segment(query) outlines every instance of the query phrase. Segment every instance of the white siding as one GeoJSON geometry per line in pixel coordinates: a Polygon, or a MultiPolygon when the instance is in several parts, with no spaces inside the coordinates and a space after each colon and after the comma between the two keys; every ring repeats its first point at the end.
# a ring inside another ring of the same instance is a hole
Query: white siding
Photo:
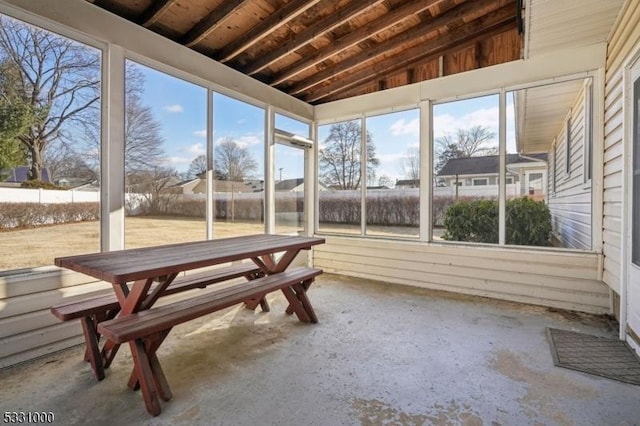
{"type": "Polygon", "coordinates": [[[590,249],[592,245],[591,230],[591,207],[592,203],[591,186],[585,184],[584,146],[585,142],[585,102],[584,90],[581,90],[572,107],[571,112],[564,124],[555,137],[555,146],[549,154],[551,180],[555,179],[555,188],[551,188],[549,199],[549,206],[551,211],[554,236],[559,240],[564,247],[578,249],[590,249]],[[569,125],[570,145],[569,149],[570,155],[569,167],[567,172],[567,125],[569,125]]]}
{"type": "Polygon", "coordinates": [[[326,272],[452,292],[490,297],[500,299],[595,313],[609,312],[609,290],[598,278],[599,255],[595,253],[574,253],[556,250],[545,251],[508,248],[426,244],[417,242],[407,242],[326,236],[326,244],[314,247],[314,266],[321,268],[326,272]]]}
{"type": "Polygon", "coordinates": [[[113,291],[109,285],[76,273],[64,271],[54,268],[37,268],[23,275],[0,276],[0,368],[5,367],[78,344],[83,342],[82,331],[79,321],[62,323],[50,313],[50,306],[91,295],[106,294],[113,291]]]}
{"type": "Polygon", "coordinates": [[[622,262],[621,255],[622,180],[623,158],[623,131],[624,111],[623,82],[624,64],[640,46],[640,2],[636,0],[628,0],[625,4],[620,18],[617,22],[617,26],[612,33],[607,51],[605,86],[604,143],[604,187],[603,247],[604,259],[603,280],[618,293],[620,292],[620,275],[622,262]]]}

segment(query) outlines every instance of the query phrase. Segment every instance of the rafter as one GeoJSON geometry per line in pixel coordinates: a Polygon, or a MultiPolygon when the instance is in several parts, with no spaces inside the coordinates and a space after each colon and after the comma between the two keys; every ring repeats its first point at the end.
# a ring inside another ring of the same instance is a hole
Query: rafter
{"type": "Polygon", "coordinates": [[[234,40],[218,53],[217,58],[220,62],[227,62],[258,42],[320,2],[322,0],[293,0],[246,33],[234,40]]]}
{"type": "Polygon", "coordinates": [[[410,17],[447,0],[430,0],[426,1],[414,1],[407,3],[400,7],[391,11],[377,20],[354,31],[335,41],[326,47],[320,50],[310,57],[307,57],[297,62],[278,73],[269,84],[273,85],[277,85],[293,77],[311,67],[393,26],[410,17]]]}
{"type": "Polygon", "coordinates": [[[364,63],[383,55],[396,48],[401,48],[405,45],[420,39],[436,31],[442,30],[446,31],[461,25],[471,16],[476,16],[479,10],[493,10],[508,4],[511,15],[515,16],[515,9],[511,0],[478,0],[459,5],[423,24],[403,32],[370,49],[366,49],[360,54],[349,58],[325,69],[302,81],[292,86],[287,92],[291,94],[298,94],[320,84],[325,81],[354,68],[360,67],[364,63]]]}
{"type": "Polygon", "coordinates": [[[515,28],[515,15],[511,7],[504,7],[488,15],[481,17],[437,39],[427,48],[423,46],[416,46],[398,55],[391,57],[372,66],[367,69],[336,80],[329,84],[307,93],[304,99],[308,102],[315,102],[328,97],[333,94],[352,88],[357,85],[361,86],[379,78],[383,75],[388,75],[394,72],[434,60],[439,57],[473,45],[478,42],[515,28]]]}
{"type": "Polygon", "coordinates": [[[357,1],[349,3],[346,7],[322,19],[299,34],[281,44],[279,48],[265,55],[242,70],[245,74],[252,75],[262,70],[297,49],[311,42],[316,38],[341,25],[364,11],[381,3],[386,0],[374,0],[370,1],[357,1]]]}
{"type": "Polygon", "coordinates": [[[247,0],[229,0],[223,2],[221,5],[209,13],[206,17],[201,20],[191,29],[187,33],[180,42],[187,47],[191,47],[195,45],[205,38],[209,34],[218,28],[223,22],[228,17],[242,7],[247,0]]]}
{"type": "Polygon", "coordinates": [[[172,5],[176,3],[176,0],[156,0],[143,12],[137,20],[139,24],[147,28],[154,24],[172,5]]]}

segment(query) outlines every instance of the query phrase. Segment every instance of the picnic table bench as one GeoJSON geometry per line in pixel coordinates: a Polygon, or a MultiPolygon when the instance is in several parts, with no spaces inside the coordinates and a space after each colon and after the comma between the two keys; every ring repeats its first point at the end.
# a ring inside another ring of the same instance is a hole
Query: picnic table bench
{"type": "Polygon", "coordinates": [[[155,416],[161,412],[159,398],[168,401],[172,395],[156,354],[158,349],[174,326],[196,318],[239,303],[244,303],[252,309],[261,303],[265,311],[269,309],[265,299],[267,294],[278,290],[282,291],[289,304],[285,313],[295,313],[300,321],[315,324],[318,320],[307,295],[308,288],[322,270],[306,267],[287,269],[301,250],[309,250],[313,245],[325,243],[323,238],[264,234],[245,236],[59,258],[55,259],[55,264],[112,283],[118,307],[103,300],[97,312],[89,302],[86,306],[60,308],[53,312],[63,318],[88,318],[92,320],[84,327],[89,335],[92,329],[98,339],[101,334],[107,339],[101,354],[96,351],[97,344],[90,347],[97,366],[123,343],[129,343],[134,363],[128,384],[131,389],[141,389],[148,412],[155,416]],[[189,283],[175,279],[180,272],[248,259],[258,268],[260,276],[254,275],[247,281],[208,292],[196,292],[191,298],[159,306],[153,306],[159,297],[189,286],[194,287],[211,284],[196,280],[189,283]],[[109,319],[105,315],[102,306],[108,306],[109,319]],[[110,311],[118,309],[117,317],[110,311]],[[98,312],[99,318],[91,317],[98,312]]]}
{"type": "MultiPolygon", "coordinates": [[[[79,319],[81,323],[85,342],[85,361],[89,362],[97,380],[102,380],[105,376],[105,368],[109,367],[118,351],[119,345],[112,345],[106,344],[102,350],[99,348],[100,334],[97,328],[99,323],[114,318],[120,311],[120,305],[115,294],[95,296],[57,305],[51,308],[52,314],[62,321],[69,321],[79,319]]],[[[178,277],[164,290],[160,297],[167,296],[194,289],[201,289],[211,285],[220,283],[237,278],[244,277],[250,280],[265,275],[252,261],[251,263],[233,265],[199,273],[178,277]]],[[[269,305],[263,297],[259,302],[264,312],[269,311],[269,305]]]]}

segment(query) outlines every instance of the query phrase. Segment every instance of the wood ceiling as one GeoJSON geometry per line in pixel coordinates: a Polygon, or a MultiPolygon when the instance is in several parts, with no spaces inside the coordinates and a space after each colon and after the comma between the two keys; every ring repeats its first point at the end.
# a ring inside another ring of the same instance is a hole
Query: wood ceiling
{"type": "Polygon", "coordinates": [[[520,0],[194,0],[86,0],[96,5],[227,65],[243,73],[312,104],[322,103],[514,60],[521,59],[521,37],[520,0]]]}

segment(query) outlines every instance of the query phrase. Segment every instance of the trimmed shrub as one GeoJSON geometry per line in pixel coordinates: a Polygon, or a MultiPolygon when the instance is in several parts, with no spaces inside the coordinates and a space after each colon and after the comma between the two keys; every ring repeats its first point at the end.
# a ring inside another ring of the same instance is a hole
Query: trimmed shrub
{"type": "Polygon", "coordinates": [[[444,222],[446,229],[442,237],[444,240],[490,243],[498,243],[498,203],[493,200],[476,200],[471,202],[463,201],[458,201],[446,211],[444,222]]]}
{"type": "Polygon", "coordinates": [[[51,204],[29,203],[0,203],[0,231],[5,230],[32,228],[40,226],[87,221],[94,221],[99,219],[99,203],[55,203],[51,204]]]}
{"type": "MultiPolygon", "coordinates": [[[[473,201],[458,201],[446,211],[444,220],[446,229],[443,235],[444,240],[489,243],[498,243],[498,225],[499,217],[498,202],[494,200],[477,200],[473,201]]],[[[543,246],[548,246],[551,232],[551,215],[548,207],[543,201],[535,201],[526,197],[507,200],[506,209],[506,243],[514,245],[543,246]]]]}
{"type": "Polygon", "coordinates": [[[38,180],[30,180],[22,182],[20,186],[23,188],[40,189],[59,190],[64,188],[58,186],[52,183],[38,180]]]}
{"type": "Polygon", "coordinates": [[[537,246],[546,246],[550,244],[549,240],[552,229],[551,215],[548,207],[543,201],[535,201],[527,197],[513,199],[508,201],[506,207],[506,244],[537,246]]]}

